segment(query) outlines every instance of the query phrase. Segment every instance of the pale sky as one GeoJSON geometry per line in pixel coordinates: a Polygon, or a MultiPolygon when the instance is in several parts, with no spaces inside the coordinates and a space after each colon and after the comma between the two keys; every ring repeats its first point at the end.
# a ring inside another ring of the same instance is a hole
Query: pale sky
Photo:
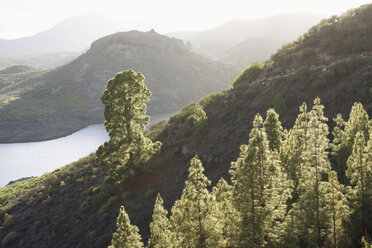
{"type": "MultiPolygon", "coordinates": [[[[132,23],[138,22],[148,23],[159,32],[164,33],[172,31],[189,30],[201,30],[214,27],[232,19],[251,19],[272,16],[278,14],[296,12],[307,12],[329,16],[343,13],[350,8],[354,8],[372,1],[354,0],[260,0],[253,1],[245,0],[133,0],[30,0],[0,0],[0,38],[8,39],[29,36],[52,27],[67,18],[87,13],[98,13],[128,20],[132,23]]],[[[133,25],[130,29],[141,29],[141,24],[133,25]]]]}

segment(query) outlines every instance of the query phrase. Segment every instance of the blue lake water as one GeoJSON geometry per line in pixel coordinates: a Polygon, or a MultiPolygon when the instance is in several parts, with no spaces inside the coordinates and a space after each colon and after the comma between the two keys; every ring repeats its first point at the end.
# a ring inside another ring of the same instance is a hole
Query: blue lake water
{"type": "MultiPolygon", "coordinates": [[[[91,125],[76,132],[68,136],[48,141],[23,143],[0,144],[0,187],[4,186],[10,181],[24,177],[35,176],[40,176],[45,173],[51,171],[75,161],[93,152],[109,138],[103,125],[96,125],[91,125]]],[[[150,124],[152,124],[162,119],[166,119],[171,115],[162,115],[160,116],[152,116],[150,124]]]]}

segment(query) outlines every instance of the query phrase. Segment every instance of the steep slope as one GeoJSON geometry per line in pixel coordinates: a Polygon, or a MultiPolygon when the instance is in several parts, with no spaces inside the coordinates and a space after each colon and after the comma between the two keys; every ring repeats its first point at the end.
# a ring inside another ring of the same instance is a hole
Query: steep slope
{"type": "Polygon", "coordinates": [[[188,51],[181,40],[173,39],[160,35],[152,31],[146,32],[132,31],[130,32],[116,33],[95,41],[87,52],[68,64],[47,72],[40,76],[31,78],[17,83],[0,91],[0,142],[33,141],[60,137],[93,123],[99,123],[103,121],[103,106],[100,99],[108,79],[112,78],[117,72],[127,69],[132,69],[142,72],[147,78],[146,83],[153,94],[148,105],[148,111],[150,115],[161,115],[173,113],[189,102],[194,101],[209,93],[220,90],[227,89],[231,80],[236,73],[235,69],[225,67],[188,51]]]}
{"type": "MultiPolygon", "coordinates": [[[[260,45],[256,43],[257,39],[263,39],[274,40],[279,42],[275,48],[275,50],[270,49],[270,52],[274,52],[277,49],[284,43],[294,40],[306,30],[321,20],[322,16],[309,13],[291,13],[289,14],[283,14],[261,19],[242,20],[233,20],[223,24],[215,28],[195,33],[196,34],[190,33],[174,32],[167,35],[183,39],[191,42],[196,52],[207,54],[213,58],[219,58],[221,53],[235,46],[244,41],[251,40],[252,44],[251,49],[247,50],[248,47],[241,47],[241,52],[245,54],[255,53],[255,45],[260,45]]],[[[260,56],[254,57],[253,61],[259,61],[266,57],[267,52],[266,50],[261,54],[257,54],[260,56]]],[[[238,55],[238,53],[231,53],[231,55],[236,54],[238,55]]],[[[235,60],[239,61],[237,57],[235,60]]]]}
{"type": "Polygon", "coordinates": [[[0,39],[0,57],[9,57],[20,56],[43,53],[70,52],[80,52],[87,48],[91,42],[103,36],[122,30],[128,29],[129,23],[122,23],[97,14],[87,14],[67,19],[48,30],[41,32],[29,37],[8,40],[0,39]]]}
{"type": "Polygon", "coordinates": [[[228,178],[229,163],[237,159],[240,144],[247,143],[250,128],[254,115],[258,112],[264,116],[267,108],[275,106],[281,115],[281,121],[287,129],[292,125],[302,101],[306,101],[310,104],[316,96],[321,97],[327,117],[331,120],[339,111],[347,119],[353,101],[361,101],[371,116],[372,112],[372,43],[368,32],[372,27],[372,5],[367,5],[338,18],[329,19],[316,26],[303,38],[281,50],[266,63],[260,76],[252,81],[243,80],[232,89],[205,97],[199,103],[203,108],[208,118],[208,122],[204,129],[198,130],[187,119],[193,115],[192,104],[166,121],[160,122],[149,130],[148,134],[152,139],[163,141],[162,153],[143,168],[132,185],[120,188],[114,185],[95,165],[92,156],[55,172],[55,176],[35,179],[5,187],[0,190],[1,213],[4,227],[0,234],[2,240],[9,232],[18,232],[18,238],[8,247],[15,247],[22,241],[24,247],[38,246],[43,247],[105,247],[109,244],[120,204],[124,204],[133,223],[139,226],[145,241],[149,236],[149,226],[156,192],[160,192],[168,209],[180,195],[186,177],[188,163],[194,154],[198,154],[206,170],[206,175],[215,183],[221,176],[228,178]],[[302,55],[308,49],[315,49],[315,53],[305,59],[302,55]],[[352,46],[346,46],[345,36],[355,38],[352,46]],[[337,40],[343,47],[342,51],[332,44],[337,40]],[[12,216],[5,218],[5,213],[12,216]]]}

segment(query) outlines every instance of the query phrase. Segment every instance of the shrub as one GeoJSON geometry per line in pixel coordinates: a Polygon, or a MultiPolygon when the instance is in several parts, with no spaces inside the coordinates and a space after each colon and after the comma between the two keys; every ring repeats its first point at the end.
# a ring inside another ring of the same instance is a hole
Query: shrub
{"type": "Polygon", "coordinates": [[[97,236],[97,232],[96,231],[93,231],[89,232],[88,236],[92,239],[93,239],[97,236]]]}
{"type": "Polygon", "coordinates": [[[150,197],[154,196],[156,193],[157,192],[153,189],[151,189],[147,190],[147,192],[145,194],[145,195],[147,198],[150,197]]]}
{"type": "Polygon", "coordinates": [[[118,201],[118,197],[117,196],[114,196],[110,197],[106,203],[107,204],[105,204],[100,208],[99,213],[102,214],[106,213],[111,207],[113,205],[118,201]]]}
{"type": "Polygon", "coordinates": [[[168,121],[164,120],[161,120],[155,124],[151,125],[147,132],[146,131],[146,136],[150,138],[151,140],[155,140],[158,136],[159,135],[161,134],[163,130],[167,127],[168,121]]]}
{"type": "Polygon", "coordinates": [[[54,174],[49,174],[49,176],[48,174],[44,180],[45,185],[48,186],[55,186],[59,184],[60,182],[58,176],[54,174]]]}
{"type": "Polygon", "coordinates": [[[244,93],[244,98],[247,99],[247,100],[252,98],[257,95],[258,91],[258,87],[256,86],[252,87],[254,86],[250,87],[248,87],[246,91],[244,93]]]}
{"type": "Polygon", "coordinates": [[[277,93],[274,97],[272,101],[272,104],[274,108],[277,112],[280,115],[284,114],[287,110],[287,107],[286,102],[282,94],[281,93],[277,93]]]}
{"type": "Polygon", "coordinates": [[[91,206],[90,205],[89,200],[88,202],[87,200],[83,202],[80,206],[78,212],[79,210],[79,214],[83,214],[87,212],[91,206]]]}
{"type": "Polygon", "coordinates": [[[19,237],[18,233],[14,232],[11,232],[9,233],[4,237],[2,241],[2,245],[5,247],[7,245],[12,243],[16,241],[19,237]]]}
{"type": "Polygon", "coordinates": [[[240,75],[236,78],[234,80],[232,86],[233,84],[233,88],[238,88],[242,86],[246,85],[258,79],[258,78],[261,74],[263,71],[263,65],[258,63],[253,63],[253,64],[242,71],[240,75]]]}
{"type": "Polygon", "coordinates": [[[8,227],[13,226],[16,222],[16,218],[15,216],[10,214],[6,214],[4,217],[4,220],[3,227],[8,227]]]}
{"type": "Polygon", "coordinates": [[[132,193],[130,192],[124,192],[122,195],[122,199],[125,200],[131,197],[132,195],[132,193]]]}
{"type": "Polygon", "coordinates": [[[297,80],[302,81],[308,81],[309,79],[309,70],[310,70],[308,66],[304,65],[302,66],[300,66],[295,72],[295,76],[297,80]]]}

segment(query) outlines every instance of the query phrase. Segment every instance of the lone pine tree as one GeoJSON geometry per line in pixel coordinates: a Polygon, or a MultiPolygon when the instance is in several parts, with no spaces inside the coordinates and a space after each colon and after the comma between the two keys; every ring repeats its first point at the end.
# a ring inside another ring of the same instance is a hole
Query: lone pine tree
{"type": "Polygon", "coordinates": [[[110,140],[99,147],[96,153],[97,157],[97,163],[116,181],[121,183],[133,177],[139,165],[144,163],[150,159],[152,155],[159,151],[161,146],[161,142],[153,142],[143,134],[145,126],[149,123],[149,118],[146,114],[146,103],[149,99],[151,92],[144,83],[144,77],[141,73],[137,73],[132,70],[128,70],[119,73],[112,79],[108,81],[107,86],[101,99],[105,107],[104,111],[105,119],[104,125],[109,135],[110,140]]]}

